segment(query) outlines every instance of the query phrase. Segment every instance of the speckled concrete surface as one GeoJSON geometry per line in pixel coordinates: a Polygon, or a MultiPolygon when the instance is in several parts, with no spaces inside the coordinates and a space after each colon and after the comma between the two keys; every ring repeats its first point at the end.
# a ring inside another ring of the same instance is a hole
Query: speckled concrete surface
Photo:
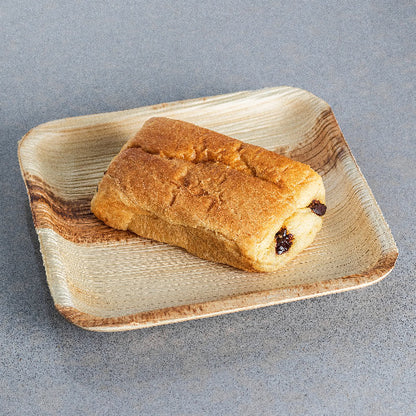
{"type": "Polygon", "coordinates": [[[416,414],[415,259],[416,99],[416,4],[411,1],[297,1],[176,1],[120,1],[39,2],[3,0],[1,18],[0,129],[1,232],[0,327],[0,414],[5,415],[197,415],[409,415],[416,414]],[[347,140],[390,225],[400,251],[398,263],[388,278],[366,289],[247,312],[138,331],[110,334],[89,333],[68,323],[55,311],[50,297],[16,155],[17,140],[32,127],[51,119],[129,108],[161,102],[278,85],[293,85],[310,91],[330,102],[347,140]]]}

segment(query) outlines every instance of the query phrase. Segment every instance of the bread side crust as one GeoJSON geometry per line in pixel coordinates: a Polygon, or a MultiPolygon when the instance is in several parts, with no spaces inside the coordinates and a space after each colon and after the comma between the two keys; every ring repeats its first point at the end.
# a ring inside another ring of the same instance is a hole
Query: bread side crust
{"type": "Polygon", "coordinates": [[[103,189],[95,195],[92,204],[94,212],[105,220],[107,224],[119,229],[131,231],[143,237],[178,246],[199,257],[208,260],[226,264],[248,271],[255,271],[268,272],[276,270],[276,259],[279,268],[288,262],[312,242],[321,227],[322,222],[321,218],[312,213],[308,208],[299,209],[282,224],[298,236],[302,235],[303,238],[296,238],[290,251],[281,256],[274,256],[275,244],[274,238],[262,251],[269,254],[274,261],[268,262],[264,257],[257,261],[244,255],[236,243],[219,234],[205,229],[170,223],[145,210],[137,209],[132,202],[127,199],[120,192],[114,180],[107,176],[106,180],[100,185],[103,189]],[[307,229],[301,231],[299,227],[307,229]],[[124,197],[124,203],[120,200],[124,197]]]}
{"type": "Polygon", "coordinates": [[[178,246],[199,257],[208,260],[226,264],[248,271],[256,271],[252,264],[251,260],[243,255],[236,243],[217,233],[204,229],[169,223],[158,217],[151,215],[141,214],[143,215],[135,215],[127,228],[141,236],[155,240],[178,246]]]}

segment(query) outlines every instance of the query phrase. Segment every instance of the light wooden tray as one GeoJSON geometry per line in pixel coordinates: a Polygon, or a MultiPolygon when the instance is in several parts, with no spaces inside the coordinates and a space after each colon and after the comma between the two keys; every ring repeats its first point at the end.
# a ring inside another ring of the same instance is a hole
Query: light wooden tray
{"type": "Polygon", "coordinates": [[[124,111],[58,120],[40,125],[26,134],[19,144],[19,158],[23,177],[25,181],[51,293],[57,310],[72,323],[89,330],[116,331],[146,327],[250,309],[363,287],[381,279],[392,270],[398,253],[393,238],[380,210],[345,141],[331,109],[327,103],[306,91],[289,87],[279,87],[163,104],[124,111]],[[278,273],[250,273],[197,258],[181,249],[106,227],[90,213],[89,203],[96,187],[111,159],[148,118],[157,115],[188,121],[288,156],[310,165],[322,175],[326,189],[328,210],[324,218],[324,225],[313,244],[278,273]]]}

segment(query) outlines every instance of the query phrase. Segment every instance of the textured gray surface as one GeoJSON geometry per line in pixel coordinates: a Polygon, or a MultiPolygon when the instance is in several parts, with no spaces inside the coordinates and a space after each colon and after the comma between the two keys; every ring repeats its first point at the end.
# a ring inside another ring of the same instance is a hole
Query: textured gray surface
{"type": "Polygon", "coordinates": [[[415,268],[414,237],[415,233],[416,93],[416,5],[413,1],[305,2],[263,1],[142,1],[22,1],[2,0],[0,19],[0,130],[1,231],[0,328],[0,414],[5,415],[147,414],[168,415],[220,414],[241,415],[416,415],[415,268]],[[31,128],[50,119],[129,108],[161,102],[278,85],[290,85],[308,89],[331,104],[347,140],[390,225],[400,250],[399,263],[387,279],[366,289],[247,312],[138,331],[110,334],[89,333],[66,322],[54,309],[48,289],[27,200],[16,157],[17,140],[31,128]]]}

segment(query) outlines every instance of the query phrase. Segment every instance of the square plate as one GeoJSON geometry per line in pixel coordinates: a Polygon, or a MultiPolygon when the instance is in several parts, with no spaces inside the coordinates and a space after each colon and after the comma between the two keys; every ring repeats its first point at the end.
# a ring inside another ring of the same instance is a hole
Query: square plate
{"type": "Polygon", "coordinates": [[[28,192],[35,227],[38,235],[49,286],[56,308],[69,321],[85,329],[101,331],[118,331],[153,326],[255,308],[363,287],[381,279],[391,271],[398,254],[394,240],[378,206],[350,151],[329,105],[309,92],[291,87],[279,87],[253,91],[248,91],[139,108],[131,110],[57,120],[43,124],[29,131],[19,143],[19,161],[28,192]],[[111,229],[96,219],[90,211],[90,201],[97,185],[109,163],[128,139],[152,116],[165,116],[190,122],[285,155],[310,165],[322,175],[326,189],[328,211],[324,218],[324,225],[313,244],[280,271],[272,273],[252,273],[199,259],[179,248],[141,238],[131,233],[111,229]]]}

